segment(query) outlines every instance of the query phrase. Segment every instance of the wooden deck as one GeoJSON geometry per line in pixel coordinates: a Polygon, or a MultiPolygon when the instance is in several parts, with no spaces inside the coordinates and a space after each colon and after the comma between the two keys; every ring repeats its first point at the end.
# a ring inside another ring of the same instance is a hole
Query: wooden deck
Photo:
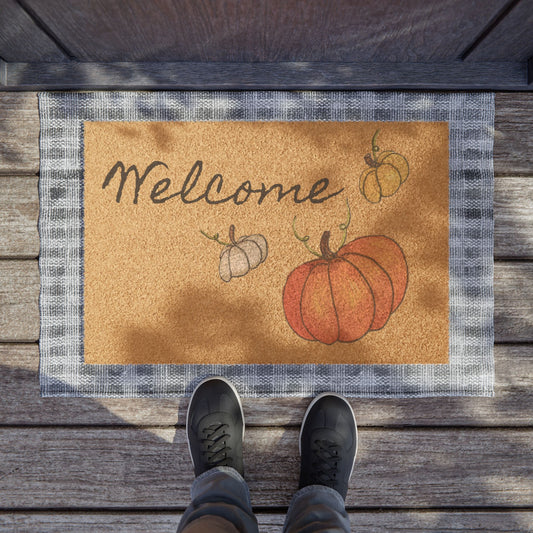
{"type": "MultiPolygon", "coordinates": [[[[39,125],[36,93],[0,93],[0,531],[41,532],[174,532],[189,498],[189,487],[193,477],[184,434],[186,400],[136,399],[40,399],[38,379],[39,293],[37,219],[38,215],[39,125]]],[[[445,398],[402,400],[352,400],[360,428],[360,451],[347,500],[354,531],[437,532],[476,531],[505,532],[533,532],[533,93],[496,94],[495,155],[495,324],[496,396],[492,398],[445,398]]],[[[298,426],[309,399],[243,400],[248,428],[245,447],[247,475],[262,531],[280,531],[289,499],[296,488],[299,462],[297,444],[298,426]]]]}

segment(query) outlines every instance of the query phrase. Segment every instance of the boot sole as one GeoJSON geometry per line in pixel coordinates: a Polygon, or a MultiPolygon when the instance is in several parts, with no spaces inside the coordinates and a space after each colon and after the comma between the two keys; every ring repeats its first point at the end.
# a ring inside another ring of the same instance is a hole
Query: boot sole
{"type": "Polygon", "coordinates": [[[239,394],[234,385],[230,381],[223,377],[209,377],[202,380],[195,388],[191,396],[187,410],[186,421],[186,431],[188,448],[191,461],[194,465],[194,460],[192,454],[190,446],[190,442],[188,437],[189,419],[189,413],[192,402],[195,395],[200,386],[207,382],[215,380],[222,381],[228,385],[232,390],[236,397],[238,402],[243,423],[242,439],[244,440],[245,428],[244,414],[241,399],[239,394]]]}
{"type": "Polygon", "coordinates": [[[299,452],[301,457],[302,437],[303,429],[308,416],[312,408],[318,401],[324,397],[329,396],[333,396],[338,398],[345,402],[348,406],[352,415],[355,427],[355,446],[356,446],[350,474],[350,478],[353,473],[356,458],[358,449],[358,433],[357,424],[354,412],[351,406],[344,396],[336,393],[332,393],[326,392],[320,394],[312,400],[307,409],[304,416],[301,426],[299,437],[299,452]]]}

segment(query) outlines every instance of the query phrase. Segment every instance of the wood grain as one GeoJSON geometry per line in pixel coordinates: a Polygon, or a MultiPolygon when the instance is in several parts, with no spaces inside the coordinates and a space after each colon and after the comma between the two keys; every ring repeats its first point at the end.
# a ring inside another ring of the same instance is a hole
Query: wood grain
{"type": "Polygon", "coordinates": [[[496,258],[510,258],[533,259],[533,179],[527,178],[502,177],[494,180],[494,199],[493,203],[494,213],[494,253],[496,258]]]}
{"type": "MultiPolygon", "coordinates": [[[[37,261],[27,260],[0,260],[0,342],[36,342],[39,337],[39,313],[38,309],[39,277],[37,261]]],[[[500,262],[495,265],[494,283],[495,297],[495,337],[497,342],[533,342],[533,263],[500,262]]]]}
{"type": "Polygon", "coordinates": [[[39,310],[38,306],[40,281],[37,261],[0,260],[0,341],[34,342],[39,338],[39,310]]]}
{"type": "Polygon", "coordinates": [[[470,41],[505,4],[504,0],[474,0],[469,2],[446,0],[436,3],[419,0],[397,0],[381,3],[367,3],[339,0],[333,5],[326,0],[258,0],[190,1],[153,0],[149,5],[141,0],[130,0],[126,10],[120,0],[94,1],[74,0],[25,0],[39,18],[51,29],[79,61],[152,61],[157,62],[180,61],[276,62],[283,61],[356,61],[423,62],[439,60],[455,60],[470,41]]]}
{"type": "Polygon", "coordinates": [[[496,174],[519,175],[533,175],[533,92],[523,94],[519,96],[507,93],[496,93],[495,104],[494,161],[494,170],[496,174]],[[512,172],[507,171],[512,168],[512,172]]]}
{"type": "MultiPolygon", "coordinates": [[[[189,487],[193,477],[184,429],[153,428],[149,429],[47,428],[0,428],[3,452],[0,457],[0,505],[2,509],[48,508],[119,509],[123,508],[180,509],[189,503],[189,487]]],[[[533,430],[459,429],[362,429],[360,433],[358,455],[347,498],[349,508],[387,507],[392,508],[463,507],[504,506],[509,508],[529,506],[533,497],[533,430]]],[[[298,485],[298,428],[249,428],[245,438],[245,468],[254,506],[287,506],[298,485]]]]}
{"type": "MultiPolygon", "coordinates": [[[[121,399],[99,398],[40,398],[38,371],[39,357],[37,344],[0,344],[0,389],[2,393],[2,407],[0,411],[0,425],[104,425],[169,426],[185,424],[188,399],[150,398],[121,399]]],[[[495,396],[488,398],[473,397],[398,399],[349,399],[356,413],[359,426],[397,427],[412,426],[521,427],[533,427],[533,345],[495,345],[495,396]]],[[[257,399],[244,397],[243,404],[247,426],[300,426],[310,398],[283,398],[257,399]]]]}
{"type": "Polygon", "coordinates": [[[531,36],[531,29],[533,25],[533,2],[529,0],[519,0],[506,15],[479,43],[466,58],[467,62],[484,61],[527,61],[533,54],[533,40],[531,36]]]}
{"type": "MultiPolygon", "coordinates": [[[[528,178],[499,177],[495,179],[494,202],[494,225],[495,229],[494,248],[495,257],[508,259],[512,258],[533,259],[533,180],[528,178]]],[[[38,205],[37,177],[32,176],[0,177],[0,210],[3,214],[0,220],[0,258],[36,258],[39,253],[39,237],[37,229],[38,205]]]]}
{"type": "Polygon", "coordinates": [[[15,177],[9,176],[0,176],[0,211],[1,215],[0,220],[0,258],[36,258],[39,253],[39,237],[37,227],[39,211],[38,184],[38,178],[34,176],[15,177]]]}
{"type": "MultiPolygon", "coordinates": [[[[36,93],[28,92],[17,93],[9,92],[0,92],[0,160],[0,174],[37,174],[39,170],[39,118],[36,93]]],[[[533,93],[496,93],[496,103],[494,151],[494,168],[496,174],[510,176],[529,175],[533,174],[533,93]]]]}
{"type": "Polygon", "coordinates": [[[487,62],[465,63],[456,61],[428,63],[404,62],[391,63],[367,62],[208,62],[168,62],[164,63],[124,62],[103,63],[71,61],[67,63],[6,63],[5,90],[27,91],[32,90],[108,90],[112,89],[133,90],[244,90],[383,90],[387,89],[450,90],[496,90],[519,91],[528,90],[526,62],[487,62]]]}
{"type": "Polygon", "coordinates": [[[37,174],[39,169],[39,123],[38,102],[36,93],[0,93],[0,174],[37,174]]]}
{"type": "Polygon", "coordinates": [[[0,4],[0,55],[6,62],[15,61],[31,62],[46,61],[61,61],[66,59],[62,51],[47,34],[43,31],[23,8],[14,0],[2,0],[0,4]]]}
{"type": "MultiPolygon", "coordinates": [[[[360,533],[374,533],[381,531],[392,533],[452,533],[468,531],[489,531],[493,533],[532,533],[533,513],[529,511],[464,511],[442,510],[438,512],[403,511],[389,512],[380,510],[375,512],[353,511],[349,512],[351,530],[360,533]]],[[[0,529],[7,531],[23,531],[27,533],[55,533],[69,531],[80,533],[166,533],[175,533],[182,515],[180,512],[151,511],[143,512],[127,512],[121,511],[112,513],[60,512],[13,512],[0,513],[0,529]]],[[[278,512],[266,514],[262,512],[256,515],[261,533],[280,533],[286,516],[278,512]]]]}
{"type": "Polygon", "coordinates": [[[501,263],[495,265],[494,284],[494,300],[495,304],[494,319],[495,335],[499,342],[533,342],[533,263],[501,263]]]}

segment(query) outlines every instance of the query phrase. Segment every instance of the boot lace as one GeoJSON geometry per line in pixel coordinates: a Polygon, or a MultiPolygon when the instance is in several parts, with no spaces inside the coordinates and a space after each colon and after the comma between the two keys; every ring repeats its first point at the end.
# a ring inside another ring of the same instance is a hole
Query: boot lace
{"type": "Polygon", "coordinates": [[[315,440],[313,448],[313,469],[312,482],[315,484],[330,485],[337,483],[338,464],[341,460],[340,452],[340,446],[329,440],[315,440]]]}
{"type": "Polygon", "coordinates": [[[201,445],[201,449],[204,460],[210,468],[218,466],[232,466],[233,458],[227,454],[232,449],[227,444],[227,440],[230,436],[227,432],[228,424],[215,423],[204,428],[202,432],[204,436],[200,439],[201,445]]]}

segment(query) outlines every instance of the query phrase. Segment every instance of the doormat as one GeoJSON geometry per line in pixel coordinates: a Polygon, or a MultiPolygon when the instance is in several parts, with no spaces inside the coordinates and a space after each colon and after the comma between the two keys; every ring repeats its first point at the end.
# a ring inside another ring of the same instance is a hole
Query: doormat
{"type": "Polygon", "coordinates": [[[448,124],[444,122],[84,122],[84,360],[86,364],[427,364],[448,363],[448,215],[448,124]]]}
{"type": "Polygon", "coordinates": [[[232,380],[242,394],[252,396],[301,396],[329,390],[352,396],[492,395],[493,387],[493,301],[492,134],[494,105],[492,93],[320,92],[157,92],[41,93],[39,99],[41,122],[40,234],[41,308],[41,393],[45,396],[174,396],[187,394],[207,375],[224,375],[232,380]]]}

